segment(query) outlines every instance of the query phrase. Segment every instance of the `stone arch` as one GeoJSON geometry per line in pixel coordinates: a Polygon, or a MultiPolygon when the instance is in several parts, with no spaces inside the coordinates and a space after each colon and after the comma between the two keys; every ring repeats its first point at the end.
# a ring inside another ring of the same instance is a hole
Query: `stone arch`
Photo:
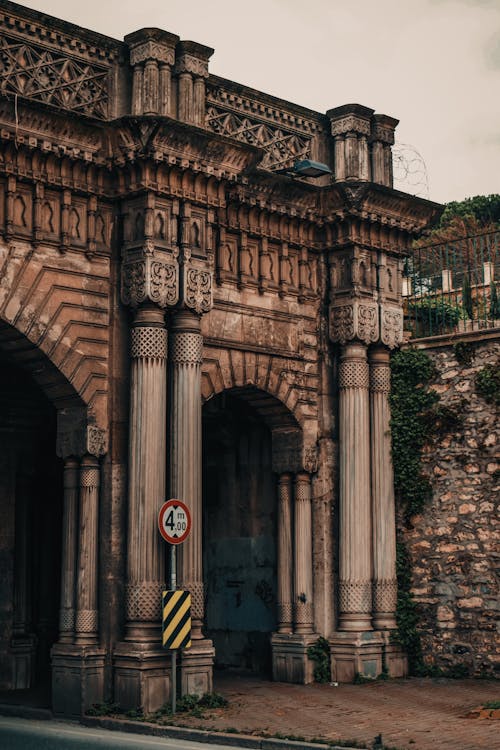
{"type": "Polygon", "coordinates": [[[227,391],[247,402],[269,427],[272,433],[273,457],[273,469],[276,473],[304,471],[313,472],[317,470],[316,445],[317,437],[315,420],[308,417],[299,401],[299,389],[296,378],[292,371],[284,367],[283,360],[266,355],[249,352],[225,349],[211,350],[205,352],[202,368],[202,399],[204,403],[223,391],[227,391]]]}
{"type": "Polygon", "coordinates": [[[48,378],[47,383],[41,385],[49,390],[48,396],[58,409],[68,407],[67,400],[78,403],[78,408],[86,408],[88,421],[103,430],[107,429],[107,404],[109,341],[109,260],[105,258],[94,258],[92,263],[81,254],[71,253],[61,257],[54,248],[39,247],[35,252],[27,241],[6,243],[0,240],[0,324],[3,332],[4,348],[17,357],[16,350],[26,352],[26,361],[41,362],[33,367],[41,373],[34,373],[39,379],[48,378]]]}

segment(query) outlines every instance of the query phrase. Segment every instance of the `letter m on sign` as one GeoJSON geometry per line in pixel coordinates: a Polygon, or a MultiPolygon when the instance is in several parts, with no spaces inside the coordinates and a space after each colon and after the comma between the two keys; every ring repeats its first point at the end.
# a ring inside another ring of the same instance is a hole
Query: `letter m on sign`
{"type": "Polygon", "coordinates": [[[164,649],[185,649],[191,647],[191,594],[187,591],[164,591],[162,595],[162,644],[164,649]]]}

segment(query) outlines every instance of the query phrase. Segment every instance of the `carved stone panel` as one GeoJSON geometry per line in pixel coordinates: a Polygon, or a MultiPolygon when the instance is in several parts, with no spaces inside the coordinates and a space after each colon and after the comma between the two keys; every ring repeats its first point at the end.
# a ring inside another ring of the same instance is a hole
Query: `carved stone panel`
{"type": "Polygon", "coordinates": [[[209,311],[212,306],[212,273],[205,269],[189,266],[184,271],[184,297],[183,301],[186,307],[193,309],[196,313],[201,314],[209,311]]]}
{"type": "Polygon", "coordinates": [[[178,268],[176,263],[158,259],[154,256],[149,256],[126,262],[122,265],[122,300],[124,304],[135,307],[148,300],[163,308],[175,305],[179,298],[178,268]]]}
{"type": "Polygon", "coordinates": [[[381,341],[391,349],[395,348],[401,344],[403,340],[403,312],[402,308],[385,305],[381,305],[381,341]]]}
{"type": "Polygon", "coordinates": [[[352,300],[347,303],[330,306],[330,337],[332,341],[343,344],[356,338],[366,344],[375,343],[379,338],[378,304],[368,300],[352,300]]]}

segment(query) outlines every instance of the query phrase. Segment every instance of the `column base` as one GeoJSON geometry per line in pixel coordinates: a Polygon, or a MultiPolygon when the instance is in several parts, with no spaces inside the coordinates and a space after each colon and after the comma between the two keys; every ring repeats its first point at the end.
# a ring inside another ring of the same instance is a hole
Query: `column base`
{"type": "Polygon", "coordinates": [[[36,656],[37,639],[34,634],[27,634],[23,635],[14,635],[11,640],[10,651],[12,659],[12,689],[28,689],[32,687],[36,656]]]}
{"type": "Polygon", "coordinates": [[[300,684],[308,684],[314,681],[314,664],[307,655],[307,650],[318,638],[318,634],[309,634],[305,635],[274,633],[271,638],[273,674],[273,680],[276,681],[300,684]]]}
{"type": "Polygon", "coordinates": [[[401,645],[394,637],[394,631],[386,631],[381,634],[383,639],[383,665],[386,672],[391,678],[402,678],[408,676],[408,658],[401,645]]]}
{"type": "Polygon", "coordinates": [[[116,646],[113,657],[114,671],[114,700],[122,709],[127,710],[142,708],[145,713],[152,713],[168,702],[171,694],[171,660],[168,650],[159,649],[157,645],[122,642],[116,646]]]}
{"type": "Polygon", "coordinates": [[[198,640],[193,640],[190,648],[182,651],[180,661],[181,683],[181,694],[200,695],[213,692],[213,669],[215,657],[215,651],[212,641],[208,639],[202,639],[198,640]]]}
{"type": "Polygon", "coordinates": [[[332,680],[337,682],[346,683],[353,682],[357,674],[367,678],[375,678],[383,672],[383,638],[381,633],[372,631],[356,632],[345,632],[339,631],[330,637],[331,668],[332,680]]]}
{"type": "Polygon", "coordinates": [[[105,649],[96,646],[79,646],[71,644],[55,644],[51,650],[52,672],[52,710],[55,716],[78,717],[85,713],[93,704],[103,702],[104,694],[105,649]]]}

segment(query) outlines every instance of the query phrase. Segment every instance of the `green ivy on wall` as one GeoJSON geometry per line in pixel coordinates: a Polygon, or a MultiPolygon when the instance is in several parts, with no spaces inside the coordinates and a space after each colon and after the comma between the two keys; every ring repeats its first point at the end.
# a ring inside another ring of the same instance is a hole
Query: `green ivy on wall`
{"type": "Polygon", "coordinates": [[[411,516],[421,511],[426,502],[432,495],[431,483],[421,472],[421,452],[425,443],[429,438],[432,426],[428,411],[439,401],[439,396],[434,392],[429,390],[428,385],[435,372],[433,361],[423,352],[415,349],[396,351],[391,360],[391,393],[390,397],[391,417],[392,453],[394,468],[394,483],[396,499],[403,511],[407,523],[411,516]]]}
{"type": "MultiPolygon", "coordinates": [[[[391,393],[390,398],[391,416],[392,452],[396,501],[403,512],[404,521],[409,524],[411,516],[421,511],[425,504],[432,497],[432,489],[429,479],[423,475],[421,467],[421,455],[424,444],[431,438],[436,423],[448,421],[438,404],[439,396],[428,388],[429,383],[435,372],[435,367],[431,359],[421,350],[408,349],[396,352],[391,359],[391,393]]],[[[410,674],[425,674],[418,624],[419,618],[416,604],[411,591],[411,563],[408,552],[403,542],[399,541],[397,545],[397,556],[396,563],[398,583],[398,595],[396,615],[398,628],[397,638],[408,655],[410,674]]]]}
{"type": "Polygon", "coordinates": [[[484,398],[486,402],[491,404],[500,405],[500,366],[497,364],[487,364],[476,374],[475,381],[475,385],[477,393],[484,398]]]}

